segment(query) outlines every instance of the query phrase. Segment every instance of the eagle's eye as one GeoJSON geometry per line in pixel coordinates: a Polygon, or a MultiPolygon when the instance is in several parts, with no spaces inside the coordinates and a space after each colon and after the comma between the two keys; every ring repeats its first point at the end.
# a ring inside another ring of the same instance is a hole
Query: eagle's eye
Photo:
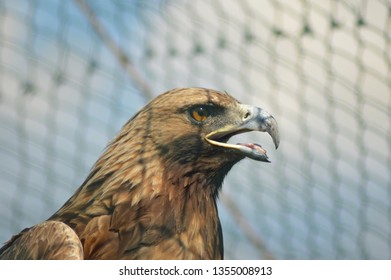
{"type": "Polygon", "coordinates": [[[210,115],[210,111],[208,107],[209,106],[204,106],[200,105],[202,106],[197,106],[192,108],[190,112],[191,117],[196,121],[198,122],[202,122],[206,120],[210,115]]]}

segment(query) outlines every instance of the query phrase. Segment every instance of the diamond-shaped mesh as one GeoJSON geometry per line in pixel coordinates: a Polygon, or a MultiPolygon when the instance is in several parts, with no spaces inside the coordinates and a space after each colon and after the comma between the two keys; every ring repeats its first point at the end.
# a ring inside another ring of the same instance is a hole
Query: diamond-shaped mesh
{"type": "Polygon", "coordinates": [[[300,1],[252,0],[90,1],[2,0],[0,7],[0,242],[6,241],[11,235],[48,217],[63,204],[82,182],[108,142],[125,122],[153,96],[176,87],[199,86],[225,90],[243,102],[265,108],[275,116],[281,129],[281,147],[275,152],[269,136],[252,133],[235,137],[261,143],[267,150],[272,163],[266,164],[246,159],[233,168],[225,182],[219,206],[227,259],[387,259],[391,256],[391,2],[379,0],[369,1],[300,1]]]}

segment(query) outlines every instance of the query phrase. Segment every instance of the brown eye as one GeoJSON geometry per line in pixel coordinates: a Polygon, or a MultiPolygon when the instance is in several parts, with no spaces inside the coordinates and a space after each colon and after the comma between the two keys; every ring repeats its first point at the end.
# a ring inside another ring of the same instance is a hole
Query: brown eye
{"type": "Polygon", "coordinates": [[[202,122],[206,120],[209,116],[210,114],[208,108],[204,106],[199,106],[194,108],[190,111],[192,118],[198,122],[202,122]]]}

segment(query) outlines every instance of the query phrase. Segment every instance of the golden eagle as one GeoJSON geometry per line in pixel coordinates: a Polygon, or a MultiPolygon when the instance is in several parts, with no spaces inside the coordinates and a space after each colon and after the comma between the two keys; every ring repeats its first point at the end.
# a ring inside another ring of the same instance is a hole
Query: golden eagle
{"type": "Polygon", "coordinates": [[[95,164],[86,180],[69,200],[45,222],[24,230],[13,237],[0,250],[0,258],[5,259],[223,259],[223,240],[216,202],[224,178],[234,164],[247,157],[260,161],[269,161],[266,152],[260,145],[251,143],[237,144],[228,143],[229,138],[234,135],[250,131],[262,131],[270,134],[277,149],[279,142],[279,134],[277,124],[272,115],[257,107],[242,104],[226,93],[202,88],[182,88],[169,91],[155,98],[126,123],[95,164]]]}

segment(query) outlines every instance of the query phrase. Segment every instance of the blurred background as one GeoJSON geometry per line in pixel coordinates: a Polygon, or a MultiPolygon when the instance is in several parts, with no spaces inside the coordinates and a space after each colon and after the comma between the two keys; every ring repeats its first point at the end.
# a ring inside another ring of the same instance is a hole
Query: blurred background
{"type": "Polygon", "coordinates": [[[227,259],[391,259],[391,1],[377,0],[326,1],[226,0],[150,0],[76,1],[46,0],[0,0],[0,243],[4,242],[21,230],[47,218],[62,205],[84,180],[93,164],[124,123],[154,96],[176,87],[197,86],[225,90],[244,103],[256,105],[272,113],[279,123],[281,135],[281,147],[275,151],[270,136],[257,133],[235,136],[239,139],[261,143],[267,150],[272,163],[266,164],[246,159],[235,166],[226,179],[219,204],[227,259]]]}

